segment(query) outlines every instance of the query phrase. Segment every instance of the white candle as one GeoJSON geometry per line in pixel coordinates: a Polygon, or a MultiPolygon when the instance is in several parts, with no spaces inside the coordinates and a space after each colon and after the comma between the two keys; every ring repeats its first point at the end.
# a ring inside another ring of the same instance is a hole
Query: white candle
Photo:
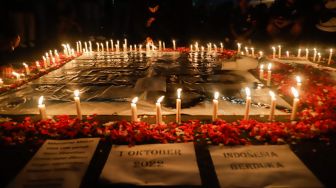
{"type": "Polygon", "coordinates": [[[222,53],[224,49],[224,47],[223,43],[220,43],[220,49],[222,53]]]}
{"type": "Polygon", "coordinates": [[[156,124],[162,124],[162,114],[161,103],[164,98],[164,96],[162,96],[157,100],[156,105],[156,124]]]}
{"type": "Polygon", "coordinates": [[[101,45],[101,49],[103,53],[104,51],[104,44],[103,43],[99,44],[101,45]]]}
{"type": "Polygon", "coordinates": [[[296,119],[296,115],[299,101],[299,94],[297,90],[293,87],[291,87],[292,92],[294,96],[293,103],[292,111],[290,119],[292,121],[296,119]]]}
{"type": "Polygon", "coordinates": [[[164,41],[163,44],[163,50],[166,50],[165,43],[164,41]]]}
{"type": "Polygon", "coordinates": [[[159,44],[159,51],[163,50],[162,49],[162,41],[160,39],[159,44]]]}
{"type": "Polygon", "coordinates": [[[305,56],[307,57],[305,57],[308,61],[309,55],[309,49],[308,48],[304,49],[306,50],[306,55],[305,56]]]}
{"type": "Polygon", "coordinates": [[[96,43],[97,48],[97,52],[101,51],[100,50],[100,48],[99,43],[96,43]]]}
{"type": "Polygon", "coordinates": [[[218,115],[218,104],[219,92],[215,92],[214,94],[213,105],[213,111],[212,120],[215,121],[217,119],[218,115]]]}
{"type": "Polygon", "coordinates": [[[237,43],[237,49],[238,47],[237,51],[238,55],[241,51],[241,43],[237,43]]]}
{"type": "Polygon", "coordinates": [[[330,65],[332,57],[333,51],[333,49],[330,49],[330,51],[328,61],[328,65],[330,65]]]}
{"type": "Polygon", "coordinates": [[[79,49],[81,53],[83,50],[81,41],[79,41],[79,49]]]}
{"type": "Polygon", "coordinates": [[[319,51],[318,56],[318,61],[316,62],[320,62],[321,60],[321,53],[319,51]]]}
{"type": "Polygon", "coordinates": [[[261,51],[259,51],[259,58],[262,58],[263,56],[263,52],[261,51]]]}
{"type": "Polygon", "coordinates": [[[106,43],[106,51],[109,51],[109,45],[108,41],[104,42],[106,43]]]}
{"type": "Polygon", "coordinates": [[[93,42],[89,41],[89,51],[92,52],[92,43],[93,42]]]}
{"type": "Polygon", "coordinates": [[[198,42],[195,42],[195,50],[198,51],[199,51],[199,49],[198,42]]]}
{"type": "Polygon", "coordinates": [[[139,48],[140,53],[142,50],[142,45],[140,43],[139,48]]]}
{"type": "Polygon", "coordinates": [[[252,57],[256,56],[255,55],[253,46],[251,49],[252,53],[252,57]]]}
{"type": "Polygon", "coordinates": [[[136,97],[132,99],[131,106],[131,118],[133,122],[137,122],[138,121],[137,110],[137,106],[136,104],[138,100],[138,97],[136,97]]]}
{"type": "Polygon", "coordinates": [[[181,122],[181,94],[182,90],[180,87],[178,90],[177,88],[177,92],[176,107],[176,122],[180,124],[181,122]]]}
{"type": "Polygon", "coordinates": [[[111,49],[113,52],[114,49],[113,40],[110,40],[111,45],[111,49]]]}
{"type": "Polygon", "coordinates": [[[26,75],[29,75],[30,73],[30,71],[29,66],[25,63],[23,63],[23,65],[25,68],[26,75]]]}
{"type": "Polygon", "coordinates": [[[264,64],[261,64],[259,70],[259,76],[260,80],[264,80],[264,64]]]}
{"type": "Polygon", "coordinates": [[[301,49],[299,47],[297,57],[300,58],[301,56],[301,49]]]}
{"type": "Polygon", "coordinates": [[[272,72],[271,71],[272,65],[270,62],[268,65],[268,71],[267,82],[267,86],[270,86],[271,84],[271,76],[272,72]]]}
{"type": "Polygon", "coordinates": [[[16,78],[17,81],[20,81],[20,74],[18,74],[18,73],[13,71],[12,73],[16,78]]]}
{"type": "Polygon", "coordinates": [[[278,48],[279,52],[278,50],[278,58],[281,58],[281,45],[279,45],[278,48]]]}
{"type": "Polygon", "coordinates": [[[276,51],[275,47],[272,47],[273,53],[273,58],[274,60],[276,55],[276,51]]]}
{"type": "Polygon", "coordinates": [[[286,57],[289,58],[289,51],[286,51],[286,57]]]}
{"type": "Polygon", "coordinates": [[[245,47],[245,51],[246,55],[249,55],[249,52],[248,47],[245,47]]]}
{"type": "Polygon", "coordinates": [[[127,39],[125,37],[124,42],[126,49],[127,47],[127,39]]]}
{"type": "Polygon", "coordinates": [[[245,111],[244,120],[248,120],[249,118],[249,114],[251,102],[251,93],[249,88],[247,87],[245,88],[246,96],[246,106],[245,111]]]}
{"type": "Polygon", "coordinates": [[[270,91],[269,93],[271,97],[270,113],[269,117],[269,121],[270,121],[274,120],[274,116],[276,104],[276,99],[275,95],[273,91],[270,91]]]}
{"type": "Polygon", "coordinates": [[[175,52],[176,48],[176,41],[175,40],[171,41],[173,42],[173,49],[175,52]]]}
{"type": "Polygon", "coordinates": [[[60,61],[60,57],[57,51],[58,50],[54,50],[55,58],[56,56],[56,61],[59,62],[60,61]]]}
{"type": "Polygon", "coordinates": [[[46,108],[44,103],[43,102],[44,98],[42,95],[39,99],[38,103],[38,107],[41,119],[41,120],[45,120],[47,119],[46,108]]]}
{"type": "Polygon", "coordinates": [[[42,70],[41,69],[40,65],[38,61],[35,62],[35,63],[38,71],[42,70]]]}
{"type": "Polygon", "coordinates": [[[86,40],[84,43],[85,47],[85,51],[88,52],[88,46],[86,40]]]}
{"type": "Polygon", "coordinates": [[[297,87],[297,91],[300,93],[301,92],[301,88],[302,84],[301,77],[300,76],[296,76],[297,87]]]}
{"type": "Polygon", "coordinates": [[[77,40],[76,45],[76,50],[78,54],[79,52],[79,42],[77,40]]]}
{"type": "Polygon", "coordinates": [[[77,117],[79,120],[83,120],[82,119],[81,104],[80,103],[79,92],[80,94],[79,90],[75,90],[74,93],[74,100],[76,105],[77,117]]]}
{"type": "Polygon", "coordinates": [[[0,79],[0,88],[3,87],[4,83],[1,77],[0,79]]]}
{"type": "Polygon", "coordinates": [[[316,48],[314,48],[313,62],[315,62],[316,58],[317,52],[316,48]]]}

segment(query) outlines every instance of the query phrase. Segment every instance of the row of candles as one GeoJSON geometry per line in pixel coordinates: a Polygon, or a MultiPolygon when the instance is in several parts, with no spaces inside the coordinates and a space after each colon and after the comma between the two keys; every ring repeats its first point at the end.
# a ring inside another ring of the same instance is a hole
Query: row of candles
{"type": "MultiPolygon", "coordinates": [[[[295,120],[299,101],[299,93],[301,86],[301,81],[300,77],[297,77],[297,88],[292,87],[291,89],[294,96],[293,105],[290,120],[295,120]]],[[[155,106],[156,114],[156,124],[163,124],[162,117],[162,110],[161,103],[165,97],[163,95],[157,99],[155,106]]],[[[176,122],[181,124],[181,106],[182,102],[181,98],[182,90],[181,88],[177,89],[176,108],[176,122]]],[[[251,102],[252,98],[251,97],[251,93],[250,88],[246,87],[245,89],[246,95],[245,111],[244,116],[244,120],[248,120],[249,118],[251,102]]],[[[82,113],[79,94],[80,94],[79,90],[74,90],[74,100],[76,108],[77,116],[78,120],[82,120],[82,113]]],[[[138,112],[137,107],[138,97],[134,97],[131,102],[131,119],[134,123],[139,121],[137,110],[138,112]]],[[[218,100],[220,95],[219,92],[215,92],[213,100],[213,107],[212,120],[215,121],[218,117],[219,102],[218,100]]],[[[274,121],[274,117],[276,105],[276,97],[274,91],[269,92],[271,99],[269,119],[270,121],[274,121]]],[[[38,103],[38,107],[40,115],[42,120],[46,120],[47,118],[46,107],[44,103],[44,96],[40,96],[38,103]]]]}
{"type": "MultiPolygon", "coordinates": [[[[43,55],[42,58],[43,61],[42,64],[38,61],[35,62],[36,68],[39,71],[43,70],[42,69],[46,70],[51,67],[55,65],[61,61],[60,56],[57,50],[55,49],[54,51],[50,50],[43,55]]],[[[21,81],[22,77],[30,76],[31,72],[29,65],[27,63],[23,62],[22,64],[24,69],[24,73],[19,73],[15,71],[12,71],[12,75],[14,76],[17,81],[21,81]]],[[[63,52],[66,57],[75,57],[75,52],[73,48],[71,48],[69,44],[62,44],[63,48],[64,48],[63,52]]],[[[0,88],[4,86],[4,81],[1,77],[0,80],[0,88]]]]}
{"type": "MultiPolygon", "coordinates": [[[[278,44],[277,49],[274,45],[272,48],[272,57],[274,60],[277,56],[280,59],[282,56],[282,46],[278,44]]],[[[302,53],[302,49],[300,47],[297,51],[297,53],[296,57],[299,58],[304,58],[308,60],[309,58],[309,54],[310,50],[307,48],[305,48],[305,52],[304,56],[302,53]]],[[[321,62],[322,55],[320,51],[319,53],[315,47],[313,50],[313,54],[312,61],[315,62],[321,62]]],[[[254,57],[255,55],[254,49],[252,46],[251,48],[245,47],[245,51],[246,55],[248,55],[250,55],[250,51],[251,49],[251,56],[254,57]]],[[[329,50],[329,54],[327,64],[330,66],[333,55],[333,50],[331,47],[329,50]]],[[[245,55],[244,52],[241,51],[242,44],[241,43],[237,43],[237,48],[238,54],[240,54],[245,55]]],[[[288,51],[286,51],[286,57],[289,58],[290,56],[290,52],[288,51]]],[[[260,57],[263,56],[263,52],[261,51],[259,51],[259,55],[260,57]]]]}

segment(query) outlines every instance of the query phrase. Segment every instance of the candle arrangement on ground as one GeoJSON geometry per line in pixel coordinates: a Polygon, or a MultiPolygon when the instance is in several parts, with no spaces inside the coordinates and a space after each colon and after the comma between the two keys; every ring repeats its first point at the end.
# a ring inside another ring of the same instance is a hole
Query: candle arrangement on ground
{"type": "MultiPolygon", "coordinates": [[[[21,70],[10,74],[17,87],[31,80],[36,90],[45,96],[40,98],[37,108],[32,106],[31,111],[39,110],[40,116],[37,121],[28,117],[23,122],[9,121],[1,121],[0,128],[3,133],[0,137],[7,144],[43,141],[37,137],[50,138],[70,138],[98,136],[114,142],[131,144],[159,142],[180,142],[206,140],[214,144],[247,144],[255,141],[259,142],[282,143],[294,140],[314,138],[320,137],[324,139],[335,130],[334,105],[335,82],[328,72],[310,64],[296,64],[280,61],[284,59],[281,50],[285,48],[280,45],[272,48],[273,53],[268,60],[263,61],[266,56],[261,52],[255,54],[255,47],[244,47],[241,52],[242,44],[237,43],[237,51],[225,50],[222,43],[218,44],[208,43],[205,47],[198,43],[191,44],[189,48],[181,48],[176,41],[172,40],[171,48],[166,48],[165,43],[160,41],[157,47],[154,43],[143,45],[129,45],[126,38],[121,45],[118,39],[117,41],[96,42],[96,51],[92,51],[92,42],[76,42],[76,52],[67,45],[63,45],[63,54],[50,51],[43,56],[43,61],[36,62],[34,67],[24,63],[21,70]],[[115,105],[120,111],[118,115],[130,117],[130,122],[125,121],[101,123],[95,118],[86,115],[95,114],[86,107],[91,106],[99,107],[97,101],[109,101],[101,106],[108,110],[115,105]],[[234,71],[242,71],[240,60],[248,60],[252,62],[246,70],[251,70],[255,78],[243,77],[234,71]],[[74,109],[77,119],[66,116],[56,116],[52,120],[56,108],[63,110],[74,109]],[[189,120],[183,121],[183,114],[194,114],[193,118],[204,114],[212,117],[205,121],[189,120]],[[75,90],[73,98],[67,98],[70,83],[80,87],[81,101],[79,97],[79,90],[75,90]],[[49,103],[59,94],[63,101],[71,101],[71,105],[49,103]],[[241,78],[247,87],[243,90],[234,84],[241,78]],[[155,115],[155,124],[148,123],[145,117],[155,115]],[[28,128],[40,135],[35,138],[30,138],[28,128]],[[174,121],[167,121],[166,116],[175,115],[174,121]],[[48,95],[48,89],[59,92],[52,94],[53,98],[48,95]],[[48,111],[49,119],[43,101],[48,101],[48,111]],[[46,73],[59,68],[63,70],[50,74],[46,73]],[[234,116],[233,120],[225,121],[228,116],[234,116]],[[148,59],[155,63],[148,66],[148,59]],[[55,86],[46,87],[52,81],[55,86]],[[129,107],[130,96],[134,97],[129,107]],[[69,72],[70,76],[65,76],[63,72],[69,72]],[[276,94],[268,89],[277,90],[276,94]],[[120,102],[128,103],[123,107],[120,102]],[[266,93],[266,97],[262,97],[261,93],[266,93]],[[32,80],[41,77],[37,82],[32,80]],[[164,107],[174,107],[170,110],[164,107]],[[261,116],[257,121],[255,116],[261,116]],[[183,101],[181,98],[183,88],[183,101]],[[227,70],[232,70],[228,75],[227,70]],[[162,91],[166,91],[162,97],[162,91]],[[72,74],[77,71],[78,75],[72,74]]],[[[319,62],[326,61],[328,65],[333,64],[331,48],[328,59],[315,49],[311,60],[319,62]]],[[[286,54],[287,60],[290,56],[296,59],[310,59],[308,47],[303,55],[302,48],[298,48],[296,56],[286,54]]],[[[9,92],[6,80],[1,80],[2,91],[9,92]]],[[[22,89],[29,97],[30,86],[22,89]]],[[[8,109],[13,105],[4,105],[8,109]]]]}

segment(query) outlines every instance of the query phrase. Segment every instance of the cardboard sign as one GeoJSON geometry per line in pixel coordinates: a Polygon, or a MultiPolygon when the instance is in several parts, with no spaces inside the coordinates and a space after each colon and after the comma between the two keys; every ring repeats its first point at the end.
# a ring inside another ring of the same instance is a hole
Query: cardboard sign
{"type": "Polygon", "coordinates": [[[110,153],[101,175],[100,178],[102,182],[109,183],[115,183],[139,185],[201,185],[201,182],[194,149],[193,143],[180,143],[178,144],[158,144],[140,145],[132,147],[126,146],[113,146],[110,153]]]}
{"type": "Polygon", "coordinates": [[[315,187],[323,187],[313,174],[309,171],[290,149],[287,145],[282,145],[280,146],[253,146],[225,147],[215,146],[209,148],[210,152],[221,187],[315,187]]]}
{"type": "Polygon", "coordinates": [[[62,140],[47,140],[23,169],[15,179],[8,187],[46,187],[53,188],[74,187],[79,187],[82,179],[90,162],[99,141],[99,138],[82,138],[84,139],[62,140]]]}

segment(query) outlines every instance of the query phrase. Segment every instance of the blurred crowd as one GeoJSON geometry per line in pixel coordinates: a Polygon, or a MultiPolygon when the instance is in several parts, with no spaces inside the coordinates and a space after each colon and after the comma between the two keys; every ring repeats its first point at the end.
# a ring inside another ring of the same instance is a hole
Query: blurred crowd
{"type": "Polygon", "coordinates": [[[0,38],[1,50],[13,50],[17,47],[28,48],[50,42],[55,42],[104,39],[117,38],[126,38],[133,43],[139,43],[149,40],[162,40],[169,41],[175,38],[181,46],[196,40],[217,41],[224,41],[229,45],[233,45],[237,42],[250,43],[269,43],[279,41],[298,42],[320,40],[327,42],[335,41],[336,23],[336,0],[279,0],[271,1],[229,0],[1,0],[0,5],[0,22],[1,26],[0,38]]]}

